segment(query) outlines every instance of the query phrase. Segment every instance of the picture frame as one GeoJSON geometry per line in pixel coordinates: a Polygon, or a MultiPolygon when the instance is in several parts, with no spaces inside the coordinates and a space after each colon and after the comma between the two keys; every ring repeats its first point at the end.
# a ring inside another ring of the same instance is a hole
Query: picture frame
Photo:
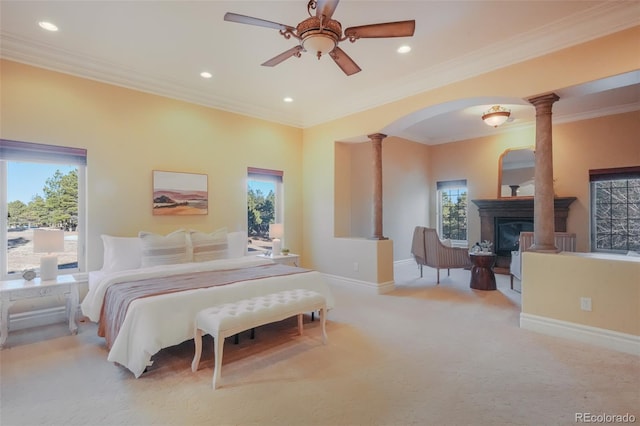
{"type": "Polygon", "coordinates": [[[208,215],[208,174],[202,174],[153,170],[153,190],[152,207],[153,215],[165,216],[169,215],[208,215]]]}

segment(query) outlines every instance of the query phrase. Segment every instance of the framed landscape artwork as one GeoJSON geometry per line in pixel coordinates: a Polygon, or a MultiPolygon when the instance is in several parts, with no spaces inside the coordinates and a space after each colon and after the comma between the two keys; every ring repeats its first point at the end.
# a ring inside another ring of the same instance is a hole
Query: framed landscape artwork
{"type": "Polygon", "coordinates": [[[153,170],[153,215],[204,215],[208,214],[208,197],[207,174],[201,174],[159,171],[153,170]]]}

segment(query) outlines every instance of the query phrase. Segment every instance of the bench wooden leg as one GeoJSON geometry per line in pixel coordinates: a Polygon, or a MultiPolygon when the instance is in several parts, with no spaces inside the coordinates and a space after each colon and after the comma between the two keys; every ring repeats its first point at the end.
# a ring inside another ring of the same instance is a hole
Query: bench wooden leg
{"type": "Polygon", "coordinates": [[[196,328],[194,335],[195,350],[195,354],[192,363],[192,371],[195,372],[199,369],[198,368],[201,356],[202,346],[202,330],[196,328]]]}
{"type": "Polygon", "coordinates": [[[303,314],[299,314],[297,315],[298,323],[298,331],[299,335],[303,335],[303,314]]]}
{"type": "Polygon", "coordinates": [[[326,308],[321,308],[319,311],[320,319],[321,323],[322,335],[323,344],[326,344],[327,340],[326,327],[326,308]]]}
{"type": "Polygon", "coordinates": [[[215,359],[213,376],[213,380],[212,385],[215,390],[217,387],[217,383],[219,383],[221,374],[221,368],[222,360],[224,345],[225,338],[221,336],[215,337],[214,348],[214,355],[215,359]]]}

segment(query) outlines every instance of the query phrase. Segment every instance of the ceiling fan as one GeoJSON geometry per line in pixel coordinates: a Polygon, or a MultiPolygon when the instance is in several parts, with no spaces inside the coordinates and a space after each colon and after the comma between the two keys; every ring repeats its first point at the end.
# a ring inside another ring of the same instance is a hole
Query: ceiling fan
{"type": "Polygon", "coordinates": [[[295,27],[261,19],[229,12],[225,14],[224,20],[227,21],[278,29],[280,34],[286,39],[293,37],[299,41],[298,45],[268,60],[260,65],[272,67],[291,57],[301,57],[302,52],[310,51],[315,53],[319,60],[323,54],[328,54],[342,70],[347,75],[352,75],[362,70],[337,44],[347,39],[352,42],[362,38],[381,38],[413,36],[415,28],[415,20],[381,23],[350,27],[345,30],[343,35],[341,22],[331,18],[340,0],[310,0],[306,6],[310,17],[302,21],[295,27]]]}

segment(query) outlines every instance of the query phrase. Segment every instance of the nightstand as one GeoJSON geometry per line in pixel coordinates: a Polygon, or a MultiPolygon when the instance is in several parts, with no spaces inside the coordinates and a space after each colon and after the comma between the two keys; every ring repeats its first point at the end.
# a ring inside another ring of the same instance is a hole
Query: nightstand
{"type": "Polygon", "coordinates": [[[72,334],[76,334],[78,328],[76,320],[79,304],[79,296],[78,285],[81,281],[76,280],[75,275],[67,274],[65,275],[58,275],[55,280],[43,281],[38,277],[31,281],[27,281],[23,279],[14,280],[0,281],[0,348],[2,348],[8,336],[9,328],[9,308],[18,300],[33,298],[39,298],[60,295],[66,297],[66,312],[69,324],[69,329],[72,334]]]}
{"type": "Polygon", "coordinates": [[[274,255],[268,256],[263,254],[257,255],[258,257],[271,259],[275,262],[281,264],[298,267],[299,265],[299,255],[291,253],[287,255],[274,255]]]}

